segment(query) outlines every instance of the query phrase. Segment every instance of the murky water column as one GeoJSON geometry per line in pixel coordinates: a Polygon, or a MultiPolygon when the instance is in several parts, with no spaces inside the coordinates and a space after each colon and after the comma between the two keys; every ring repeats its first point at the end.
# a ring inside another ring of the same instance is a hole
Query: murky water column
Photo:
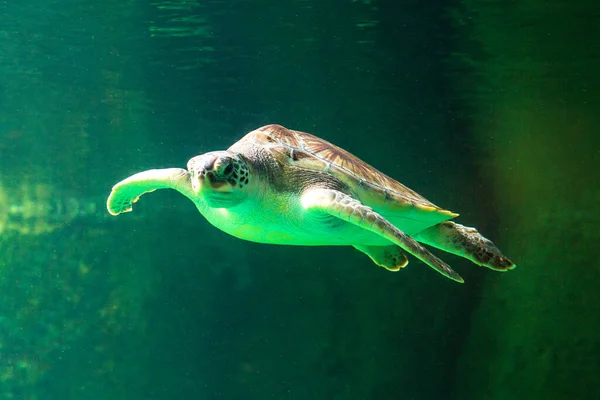
{"type": "Polygon", "coordinates": [[[558,2],[528,1],[506,3],[463,0],[455,21],[463,32],[459,60],[465,70],[460,88],[472,107],[473,133],[480,145],[481,168],[496,189],[489,213],[497,213],[500,232],[498,243],[519,266],[509,274],[488,276],[482,300],[474,319],[471,334],[461,361],[457,399],[596,399],[599,382],[600,270],[596,248],[600,238],[598,205],[600,198],[600,153],[598,149],[599,111],[600,29],[597,1],[558,2]]]}
{"type": "Polygon", "coordinates": [[[135,30],[127,31],[136,24],[136,2],[108,1],[98,5],[77,1],[25,1],[0,3],[0,83],[3,89],[0,101],[0,292],[0,399],[78,398],[115,398],[121,384],[135,385],[136,381],[121,378],[131,371],[134,353],[138,363],[143,354],[121,351],[143,327],[139,311],[151,276],[137,276],[143,269],[144,254],[135,260],[128,259],[111,246],[111,238],[119,230],[104,212],[105,195],[110,188],[106,170],[120,162],[112,150],[116,145],[131,146],[147,135],[145,102],[142,81],[144,60],[136,59],[129,50],[141,45],[135,30]]]}

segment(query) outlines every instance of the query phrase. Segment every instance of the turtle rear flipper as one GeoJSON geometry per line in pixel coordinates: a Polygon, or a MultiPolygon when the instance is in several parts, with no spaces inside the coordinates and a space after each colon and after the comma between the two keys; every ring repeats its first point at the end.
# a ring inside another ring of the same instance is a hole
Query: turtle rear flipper
{"type": "Polygon", "coordinates": [[[140,172],[116,184],[112,189],[107,201],[107,209],[111,215],[117,215],[126,212],[132,211],[133,203],[137,202],[141,196],[154,190],[168,188],[176,190],[192,200],[193,194],[188,171],[180,168],[170,168],[168,169],[157,169],[140,172]]]}
{"type": "Polygon", "coordinates": [[[320,188],[312,188],[303,193],[301,202],[305,209],[310,209],[324,212],[376,234],[399,246],[404,250],[422,261],[446,277],[460,283],[464,282],[461,276],[449,266],[405,233],[393,225],[374,210],[348,195],[336,190],[320,188]]]}
{"type": "Polygon", "coordinates": [[[500,251],[493,242],[483,236],[474,228],[467,227],[450,221],[447,221],[433,226],[419,233],[415,238],[421,242],[451,253],[468,259],[478,265],[486,267],[496,271],[506,271],[515,268],[515,265],[505,256],[500,251]]]}
{"type": "Polygon", "coordinates": [[[353,247],[367,255],[375,264],[384,268],[390,271],[396,272],[403,268],[408,264],[408,260],[398,245],[378,246],[354,245],[353,247]]]}

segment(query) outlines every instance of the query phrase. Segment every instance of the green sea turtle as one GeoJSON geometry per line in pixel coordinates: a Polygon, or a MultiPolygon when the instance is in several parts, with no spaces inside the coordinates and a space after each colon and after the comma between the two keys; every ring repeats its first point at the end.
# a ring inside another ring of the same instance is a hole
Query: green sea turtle
{"type": "Polygon", "coordinates": [[[376,264],[395,272],[409,263],[402,249],[419,259],[445,276],[458,282],[463,282],[461,276],[422,246],[420,242],[466,258],[479,265],[501,272],[514,268],[514,264],[500,252],[494,244],[475,230],[449,221],[459,215],[443,209],[344,150],[311,134],[290,130],[279,125],[268,125],[250,132],[227,150],[210,152],[190,159],[186,169],[176,168],[150,170],[138,173],[115,185],[107,201],[108,212],[115,215],[132,210],[132,206],[143,194],[164,188],[175,189],[192,201],[203,216],[215,227],[238,238],[259,243],[291,245],[345,245],[352,246],[369,256],[376,264]]]}

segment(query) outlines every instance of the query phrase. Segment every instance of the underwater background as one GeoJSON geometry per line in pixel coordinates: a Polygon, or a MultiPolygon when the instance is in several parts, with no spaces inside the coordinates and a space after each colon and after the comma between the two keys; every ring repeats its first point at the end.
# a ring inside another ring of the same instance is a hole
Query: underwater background
{"type": "Polygon", "coordinates": [[[417,400],[600,399],[600,207],[600,4],[595,0],[555,1],[405,0],[0,0],[0,400],[193,399],[412,399],[417,400]],[[501,275],[449,254],[441,254],[467,281],[462,286],[446,279],[412,257],[404,271],[391,274],[350,248],[271,246],[239,241],[211,227],[186,198],[170,190],[144,197],[134,212],[115,218],[106,213],[105,202],[113,184],[136,172],[152,168],[183,167],[191,156],[228,147],[249,131],[270,122],[318,135],[348,150],[443,207],[461,213],[458,222],[478,228],[519,266],[501,275]]]}

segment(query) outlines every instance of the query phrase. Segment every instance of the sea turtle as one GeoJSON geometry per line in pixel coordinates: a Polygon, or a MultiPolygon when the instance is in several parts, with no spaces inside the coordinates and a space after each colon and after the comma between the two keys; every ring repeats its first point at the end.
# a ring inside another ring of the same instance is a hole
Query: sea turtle
{"type": "Polygon", "coordinates": [[[215,227],[238,238],[259,243],[291,245],[351,245],[368,256],[377,264],[393,272],[403,268],[408,262],[403,249],[452,280],[463,282],[461,276],[418,242],[467,258],[476,264],[498,271],[504,271],[514,268],[514,264],[500,252],[494,244],[475,230],[449,221],[458,215],[435,205],[417,193],[385,175],[348,152],[322,139],[307,133],[291,130],[279,125],[268,125],[250,132],[225,151],[216,151],[190,158],[186,169],[179,168],[157,169],[140,172],[116,184],[107,200],[108,211],[113,215],[131,211],[133,205],[143,194],[164,188],[175,189],[192,201],[203,216],[215,227]]]}

